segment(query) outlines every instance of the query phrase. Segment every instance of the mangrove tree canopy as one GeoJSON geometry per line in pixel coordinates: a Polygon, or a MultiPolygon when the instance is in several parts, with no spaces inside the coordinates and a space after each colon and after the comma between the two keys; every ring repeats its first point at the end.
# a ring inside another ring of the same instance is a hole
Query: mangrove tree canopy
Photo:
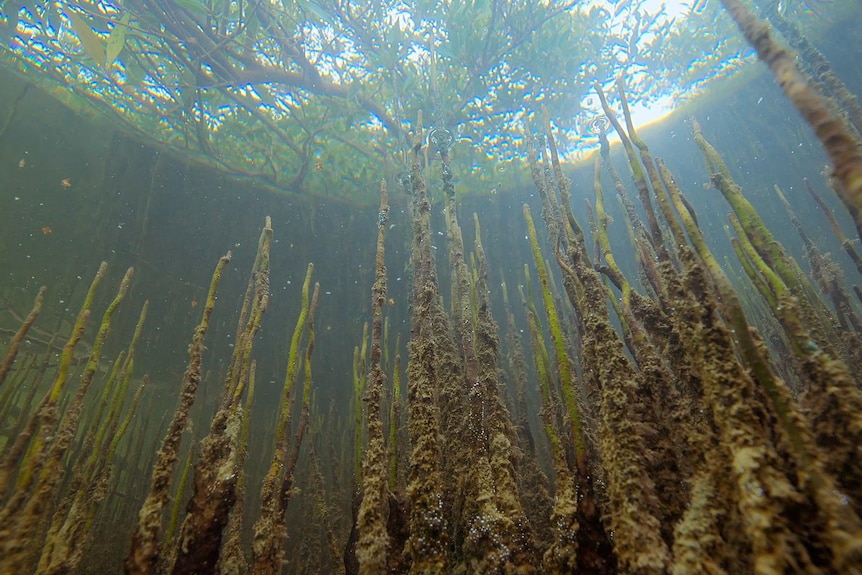
{"type": "Polygon", "coordinates": [[[596,128],[592,84],[608,84],[624,72],[635,104],[685,96],[693,86],[737,66],[744,46],[718,4],[696,0],[670,12],[652,0],[593,1],[545,0],[404,1],[400,0],[1,0],[2,62],[47,87],[75,109],[94,108],[110,116],[121,128],[199,162],[288,191],[374,199],[380,175],[396,175],[403,170],[406,136],[422,109],[424,122],[451,146],[467,190],[488,188],[501,164],[522,155],[522,125],[544,105],[561,134],[563,150],[570,152],[596,128]]]}

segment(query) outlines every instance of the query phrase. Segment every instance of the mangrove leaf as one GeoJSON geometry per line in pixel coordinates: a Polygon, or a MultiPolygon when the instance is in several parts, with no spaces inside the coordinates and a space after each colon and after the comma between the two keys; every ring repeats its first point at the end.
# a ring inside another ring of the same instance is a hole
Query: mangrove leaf
{"type": "Polygon", "coordinates": [[[131,15],[127,13],[113,29],[108,39],[106,54],[106,66],[109,67],[120,54],[125,46],[125,37],[131,15]]]}
{"type": "Polygon", "coordinates": [[[74,12],[66,12],[72,23],[74,32],[80,40],[87,54],[103,69],[106,65],[106,55],[105,48],[101,39],[95,34],[90,26],[74,12]]]}

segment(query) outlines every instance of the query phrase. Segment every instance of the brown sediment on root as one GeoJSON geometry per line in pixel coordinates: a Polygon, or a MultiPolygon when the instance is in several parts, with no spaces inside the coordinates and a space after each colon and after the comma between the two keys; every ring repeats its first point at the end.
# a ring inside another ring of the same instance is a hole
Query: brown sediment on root
{"type": "Polygon", "coordinates": [[[780,309],[784,310],[785,318],[783,324],[789,336],[795,339],[804,352],[800,360],[800,368],[808,385],[799,401],[811,423],[811,431],[816,443],[823,452],[825,470],[832,476],[845,494],[851,498],[849,504],[857,514],[862,514],[862,459],[859,455],[859,447],[862,443],[862,393],[844,363],[829,356],[806,336],[806,331],[793,313],[795,299],[785,294],[779,300],[780,309]]]}
{"type": "MultiPolygon", "coordinates": [[[[307,328],[309,333],[306,349],[306,361],[310,360],[309,354],[314,344],[312,322],[319,293],[319,285],[315,284],[313,295],[309,296],[311,279],[314,269],[313,263],[308,263],[301,295],[301,306],[289,348],[285,379],[282,391],[276,428],[275,446],[268,470],[262,484],[260,515],[255,523],[252,544],[253,556],[252,573],[256,575],[273,575],[281,571],[284,554],[284,540],[287,535],[286,511],[293,493],[294,469],[304,433],[307,417],[307,410],[303,409],[300,423],[294,443],[293,454],[289,460],[291,421],[295,396],[293,389],[297,379],[301,335],[307,328]]],[[[310,385],[310,366],[306,364],[306,382],[310,385]]],[[[305,403],[306,392],[304,388],[302,397],[305,403]]]]}
{"type": "Polygon", "coordinates": [[[427,196],[423,172],[418,153],[421,147],[422,136],[421,131],[414,138],[410,184],[413,197],[413,230],[414,302],[411,339],[408,345],[410,354],[407,368],[408,382],[408,435],[412,448],[406,493],[410,507],[410,535],[403,550],[410,558],[410,573],[417,575],[441,574],[446,572],[449,541],[443,502],[443,486],[439,419],[440,415],[437,403],[438,385],[436,367],[440,360],[435,325],[439,325],[442,311],[433,254],[430,222],[431,208],[427,196]]]}
{"type": "Polygon", "coordinates": [[[484,492],[479,492],[481,524],[488,523],[493,526],[490,534],[495,544],[480,555],[488,558],[478,563],[477,569],[484,573],[517,573],[523,575],[534,573],[537,560],[531,525],[524,511],[517,486],[518,458],[513,447],[517,436],[509,414],[500,396],[497,364],[499,343],[496,323],[491,315],[487,277],[488,273],[478,218],[474,213],[476,233],[475,248],[477,265],[474,286],[477,301],[473,334],[475,344],[477,368],[476,394],[480,397],[484,416],[482,438],[484,448],[473,452],[480,457],[487,457],[490,482],[484,492]]]}
{"type": "Polygon", "coordinates": [[[647,220],[649,232],[647,238],[650,242],[652,248],[658,255],[660,259],[665,259],[667,254],[663,237],[652,203],[648,182],[644,170],[635,153],[632,141],[622,127],[615,113],[608,103],[601,86],[597,83],[595,87],[605,114],[611,122],[624,147],[634,182],[638,192],[638,196],[644,209],[647,220]]]}
{"type": "Polygon", "coordinates": [[[219,260],[214,272],[201,320],[195,330],[192,342],[189,348],[190,361],[184,375],[180,394],[180,402],[169,426],[168,431],[162,443],[152,475],[150,489],[146,499],[140,510],[138,524],[132,539],[131,550],[124,563],[124,570],[129,575],[147,575],[159,572],[162,551],[160,542],[161,532],[162,513],[168,501],[171,479],[178,456],[183,433],[189,422],[189,413],[194,402],[201,379],[201,370],[204,340],[215,303],[217,289],[224,268],[231,258],[231,253],[229,252],[219,260]]]}
{"type": "MultiPolygon", "coordinates": [[[[444,189],[447,200],[446,216],[449,264],[452,270],[453,313],[449,318],[438,303],[430,314],[436,359],[433,376],[440,406],[440,427],[446,447],[441,463],[445,477],[451,478],[451,482],[443,481],[446,488],[443,504],[456,553],[461,562],[455,569],[465,568],[488,573],[504,573],[508,570],[530,569],[529,560],[524,558],[523,547],[527,540],[523,537],[521,544],[516,543],[515,524],[501,508],[500,497],[510,487],[500,475],[500,469],[492,467],[491,434],[487,422],[492,419],[487,377],[480,364],[480,353],[489,353],[489,348],[479,349],[485,342],[479,342],[475,331],[478,321],[477,296],[465,261],[463,240],[457,218],[451,174],[447,154],[441,153],[444,189]]],[[[496,370],[496,349],[492,349],[491,363],[496,370]]],[[[498,458],[500,450],[508,450],[509,444],[497,444],[498,458]]],[[[496,374],[494,374],[493,393],[497,402],[496,374]]]]}
{"type": "Polygon", "coordinates": [[[827,562],[841,571],[856,560],[860,540],[857,515],[840,504],[833,477],[827,474],[806,422],[786,388],[765,365],[766,352],[761,340],[745,323],[738,300],[713,262],[709,266],[722,299],[721,315],[732,319],[733,333],[719,318],[719,307],[712,292],[705,289],[704,269],[687,249],[680,254],[687,273],[682,298],[692,298],[690,305],[677,305],[687,316],[678,326],[690,334],[683,339],[690,346],[690,356],[698,358],[705,393],[722,442],[730,452],[745,532],[751,544],[755,568],[780,572],[827,562]],[[738,363],[733,356],[736,344],[749,370],[738,363]],[[824,557],[823,547],[832,555],[824,557]]]}
{"type": "MultiPolygon", "coordinates": [[[[79,566],[84,552],[94,535],[90,528],[96,511],[109,490],[112,468],[110,464],[120,440],[125,433],[149,378],[146,374],[134,395],[124,420],[120,423],[120,414],[131,377],[131,368],[136,348],[150,303],[146,301],[142,307],[134,333],[123,362],[118,380],[114,386],[114,400],[106,418],[95,418],[91,423],[93,428],[87,434],[93,441],[85,441],[80,453],[88,455],[79,458],[72,470],[72,477],[66,488],[66,495],[52,514],[36,572],[44,575],[74,572],[79,566]],[[101,442],[94,441],[101,434],[101,442]]],[[[79,390],[67,411],[63,426],[75,427],[74,420],[79,419],[84,395],[81,389],[90,384],[84,380],[91,379],[97,362],[91,361],[83,376],[79,390]],[[81,406],[74,405],[80,399],[81,406]]],[[[109,307],[93,348],[96,353],[102,346],[112,311],[109,307]]],[[[69,445],[59,445],[64,454],[71,449],[71,439],[69,445]]],[[[129,271],[124,282],[126,286],[131,276],[129,271]]],[[[126,288],[121,288],[122,294],[126,288]]]]}
{"type": "Polygon", "coordinates": [[[194,491],[187,507],[187,513],[178,537],[176,558],[171,571],[172,575],[188,575],[216,573],[221,554],[223,536],[237,500],[237,486],[242,469],[242,455],[246,449],[239,444],[242,437],[244,413],[240,399],[250,376],[252,346],[268,304],[269,294],[269,252],[272,235],[271,221],[268,216],[259,243],[258,252],[252,274],[254,290],[247,293],[246,299],[250,300],[246,324],[242,326],[232,356],[232,369],[223,386],[224,399],[212,422],[209,434],[201,441],[201,455],[194,472],[194,491]]]}
{"type": "MultiPolygon", "coordinates": [[[[3,524],[0,530],[0,572],[27,571],[37,563],[42,552],[45,533],[50,530],[50,516],[66,475],[64,460],[78,431],[85,396],[97,367],[100,352],[114,313],[126,294],[133,272],[130,267],[122,280],[116,295],[103,314],[90,359],[82,375],[75,396],[64,410],[60,400],[61,393],[68,382],[69,369],[75,348],[83,333],[96,290],[107,269],[104,262],[92,282],[70,338],[64,349],[54,382],[34,417],[38,422],[38,427],[22,463],[16,484],[0,515],[3,524]]],[[[10,461],[13,467],[17,461],[10,461]]]]}
{"type": "MultiPolygon", "coordinates": [[[[642,404],[643,377],[624,355],[622,339],[610,324],[606,304],[606,291],[597,273],[592,267],[583,241],[571,241],[563,249],[557,247],[556,258],[563,275],[563,283],[567,296],[579,315],[582,352],[581,363],[587,387],[598,389],[600,394],[598,437],[600,447],[599,456],[607,483],[609,528],[613,530],[615,555],[620,569],[632,573],[657,574],[666,572],[671,557],[661,533],[662,511],[645,463],[653,454],[642,435],[650,426],[649,419],[642,418],[646,411],[642,404]]],[[[591,517],[582,512],[579,518],[579,557],[592,547],[580,541],[588,533],[600,543],[603,529],[595,516],[591,517]]],[[[581,492],[579,507],[584,512],[585,500],[593,508],[591,478],[584,475],[583,466],[578,464],[578,485],[581,492]]],[[[576,226],[570,204],[567,200],[563,207],[571,227],[576,226]]],[[[595,558],[604,569],[615,569],[616,565],[606,558],[595,558]]],[[[560,179],[556,186],[567,190],[569,183],[559,170],[554,170],[560,179]]],[[[635,174],[639,171],[629,143],[627,147],[635,174]]],[[[641,171],[638,178],[646,185],[641,171]]],[[[660,241],[660,231],[653,240],[660,241]]]]}
{"type": "MultiPolygon", "coordinates": [[[[569,433],[557,432],[554,423],[554,405],[553,392],[550,386],[551,361],[547,354],[541,355],[547,363],[540,371],[540,383],[544,378],[542,414],[547,435],[551,442],[557,486],[551,520],[554,530],[554,541],[543,556],[543,566],[548,573],[565,573],[576,569],[596,573],[615,573],[617,568],[617,559],[613,552],[595,490],[598,470],[590,457],[597,441],[588,438],[584,425],[587,414],[584,409],[589,403],[584,395],[601,393],[593,377],[577,381],[568,349],[568,345],[551,291],[548,271],[541,255],[535,228],[528,204],[523,207],[536,271],[539,277],[543,302],[553,345],[564,409],[562,428],[569,433]],[[574,463],[571,470],[564,454],[566,438],[573,443],[574,463]],[[576,390],[576,384],[588,391],[576,390]]],[[[555,246],[558,262],[562,262],[561,245],[572,247],[571,253],[578,257],[585,253],[583,232],[572,213],[569,192],[570,182],[559,166],[554,166],[555,177],[551,175],[551,167],[546,160],[543,170],[539,165],[532,169],[533,173],[546,174],[543,179],[534,179],[534,183],[541,193],[555,198],[554,191],[558,190],[563,201],[558,212],[565,222],[553,219],[553,214],[547,214],[546,221],[550,236],[557,238],[555,246]],[[565,229],[566,233],[554,235],[553,229],[565,229]]],[[[563,273],[563,283],[567,294],[577,293],[576,280],[572,274],[563,273]]],[[[532,313],[531,335],[534,339],[534,349],[544,346],[537,328],[537,315],[532,313]]],[[[583,310],[572,300],[578,320],[578,329],[583,337],[583,310]]],[[[546,116],[547,145],[554,146],[546,116]]],[[[558,164],[558,156],[551,147],[551,162],[558,164]]],[[[539,160],[531,154],[531,164],[539,160]]]]}
{"type": "Polygon", "coordinates": [[[440,155],[445,205],[446,245],[451,278],[452,310],[450,315],[438,314],[435,335],[440,356],[437,371],[442,430],[446,447],[443,458],[444,479],[453,478],[445,484],[448,497],[444,499],[456,554],[461,555],[469,570],[472,561],[477,568],[495,572],[501,553],[487,533],[495,530],[498,513],[494,501],[487,455],[488,445],[484,436],[482,395],[478,382],[478,363],[473,328],[475,319],[471,296],[470,274],[467,268],[462,233],[458,219],[450,160],[446,150],[441,150],[440,155]]]}
{"type": "Polygon", "coordinates": [[[531,510],[532,526],[538,554],[543,554],[552,537],[550,521],[552,501],[549,491],[549,479],[538,463],[536,441],[529,425],[528,416],[526,383],[527,381],[526,362],[519,332],[511,309],[505,282],[501,284],[507,319],[506,338],[508,346],[507,360],[510,377],[514,380],[515,394],[515,429],[518,439],[517,448],[522,455],[518,463],[518,472],[516,476],[519,498],[524,508],[531,510]]]}
{"type": "MultiPolygon", "coordinates": [[[[234,491],[236,500],[224,530],[221,551],[218,563],[218,569],[219,575],[243,575],[247,573],[249,565],[242,547],[243,512],[247,481],[245,473],[239,473],[234,491]]],[[[248,367],[247,385],[248,391],[243,408],[245,413],[241,423],[240,435],[237,442],[236,467],[241,470],[247,454],[247,443],[249,419],[248,415],[252,406],[256,377],[256,363],[253,359],[248,367]]]]}
{"type": "Polygon", "coordinates": [[[646,444],[644,431],[652,433],[636,415],[646,407],[640,405],[641,388],[644,384],[641,374],[635,370],[623,353],[623,343],[609,322],[604,301],[604,292],[596,272],[578,263],[578,258],[569,257],[567,262],[558,254],[558,261],[564,274],[566,290],[572,302],[581,312],[583,319],[582,339],[584,372],[594,376],[601,395],[599,435],[601,460],[608,482],[610,526],[614,533],[614,548],[622,570],[632,573],[657,574],[666,572],[670,558],[668,548],[661,535],[661,511],[653,480],[648,476],[646,462],[652,451],[646,444]]]}
{"type": "Polygon", "coordinates": [[[42,286],[39,290],[35,299],[33,307],[22,323],[9,343],[7,353],[0,367],[0,388],[2,388],[8,373],[11,367],[14,362],[21,344],[30,328],[40,313],[46,287],[42,286]]]}
{"type": "MultiPolygon", "coordinates": [[[[713,184],[722,194],[731,206],[740,223],[740,239],[747,238],[767,265],[775,271],[790,291],[798,300],[802,319],[819,345],[836,357],[843,348],[840,336],[836,328],[837,323],[834,318],[834,312],[821,300],[819,295],[794,259],[790,257],[768,229],[753,206],[744,195],[741,188],[733,179],[722,157],[705,138],[697,121],[692,119],[692,127],[695,139],[702,152],[710,171],[710,176],[713,184]]],[[[672,176],[667,176],[667,184],[674,194],[678,190],[672,176]]],[[[667,173],[665,167],[660,164],[660,168],[667,173]]]]}
{"type": "Polygon", "coordinates": [[[754,568],[784,572],[794,563],[805,565],[811,561],[802,541],[794,531],[791,518],[803,503],[801,496],[782,471],[784,465],[771,440],[772,432],[766,425],[772,420],[747,372],[735,361],[731,334],[718,318],[718,309],[712,295],[703,289],[704,282],[703,271],[686,249],[681,255],[683,264],[687,266],[687,274],[682,288],[685,292],[679,294],[680,321],[677,326],[690,358],[699,357],[699,373],[707,401],[718,429],[718,436],[733,465],[736,492],[746,534],[751,542],[754,568]]]}
{"type": "Polygon", "coordinates": [[[365,397],[368,421],[367,438],[362,479],[362,499],[358,514],[358,525],[359,537],[356,549],[360,575],[372,575],[385,573],[388,562],[388,536],[386,524],[387,508],[389,503],[387,477],[387,452],[384,440],[382,413],[382,396],[387,377],[382,365],[383,309],[387,294],[387,282],[385,262],[385,237],[389,216],[389,208],[385,180],[380,187],[380,208],[377,224],[377,237],[375,265],[375,280],[371,290],[372,318],[370,368],[365,397]]]}
{"type": "MultiPolygon", "coordinates": [[[[821,326],[831,316],[817,313],[809,301],[795,297],[794,284],[800,292],[800,282],[793,273],[793,283],[783,281],[789,272],[781,272],[789,264],[778,265],[784,258],[774,257],[771,262],[746,243],[755,234],[762,240],[772,237],[766,232],[753,232],[764,226],[749,205],[736,213],[747,213],[751,228],[732,220],[739,233],[739,238],[752,263],[762,275],[777,303],[775,312],[790,341],[802,374],[812,393],[808,399],[821,407],[809,417],[805,417],[783,382],[772,374],[766,362],[767,351],[756,349],[738,300],[705,247],[697,229],[688,222],[689,231],[705,261],[714,263],[707,264],[723,303],[723,313],[741,336],[739,340],[743,357],[756,376],[796,464],[799,468],[797,481],[800,489],[810,498],[827,529],[822,538],[835,556],[834,563],[840,567],[860,556],[862,528],[858,514],[858,495],[854,497],[854,512],[842,508],[844,495],[836,491],[844,477],[831,474],[829,470],[840,470],[848,475],[847,484],[858,494],[859,468],[854,465],[848,468],[846,449],[832,452],[830,420],[837,419],[847,426],[847,435],[858,438],[860,411],[862,397],[847,367],[815,339],[816,330],[810,325],[821,326]],[[821,408],[841,397],[842,405],[832,404],[836,412],[827,415],[821,408]]],[[[724,174],[726,169],[715,151],[699,135],[698,140],[710,163],[724,174]]],[[[722,178],[722,186],[728,189],[726,196],[740,196],[735,184],[722,178]]],[[[841,343],[826,339],[833,349],[841,349],[841,343]]],[[[673,194],[679,194],[675,187],[671,187],[673,194]]]]}
{"type": "MultiPolygon", "coordinates": [[[[693,464],[701,454],[695,449],[695,439],[703,433],[695,427],[694,408],[700,404],[695,396],[685,396],[678,391],[679,382],[669,362],[663,361],[658,346],[668,347],[671,324],[656,302],[639,294],[634,290],[617,265],[608,237],[608,219],[605,215],[604,194],[601,182],[601,164],[597,155],[594,176],[598,244],[606,264],[599,268],[621,291],[620,303],[614,306],[620,318],[626,344],[634,358],[639,378],[633,387],[632,408],[642,441],[651,446],[651,453],[644,459],[646,473],[655,484],[654,492],[659,501],[657,511],[663,539],[668,546],[673,542],[673,526],[682,514],[686,505],[687,493],[680,485],[686,485],[691,476],[693,464]]],[[[640,151],[644,163],[653,185],[660,181],[646,144],[638,138],[632,126],[627,106],[624,105],[631,138],[640,151]]],[[[659,194],[659,203],[666,218],[672,215],[666,194],[659,194]]],[[[678,223],[671,227],[674,238],[680,238],[682,233],[678,223]]],[[[605,297],[616,304],[615,296],[608,287],[605,297]]],[[[631,236],[645,237],[642,228],[636,232],[633,226],[631,236]]],[[[595,283],[595,278],[585,278],[582,283],[595,283]]],[[[671,260],[658,263],[671,268],[671,260]]],[[[605,153],[605,164],[612,172],[610,163],[605,153]]],[[[675,256],[675,250],[669,248],[668,253],[675,256]]],[[[595,264],[600,267],[601,259],[595,264]]],[[[683,370],[683,377],[689,375],[683,370]]]]}
{"type": "MultiPolygon", "coordinates": [[[[804,255],[811,268],[811,276],[814,283],[819,287],[821,292],[830,301],[842,334],[840,350],[843,357],[848,363],[859,361],[859,343],[853,336],[857,333],[862,332],[862,326],[852,306],[849,294],[844,287],[843,275],[841,269],[832,259],[829,253],[823,254],[817,245],[808,235],[795,211],[779,186],[774,185],[773,189],[784,206],[790,220],[803,242],[804,255]]],[[[855,373],[862,371],[862,364],[853,363],[855,373]]],[[[862,379],[858,382],[862,385],[862,379]]]]}
{"type": "Polygon", "coordinates": [[[736,505],[735,487],[726,472],[730,465],[721,449],[715,445],[691,482],[689,505],[684,515],[674,528],[673,563],[669,572],[673,575],[731,575],[749,571],[751,550],[741,535],[743,531],[736,505]]]}
{"type": "MultiPolygon", "coordinates": [[[[547,353],[532,303],[528,305],[523,289],[519,285],[519,290],[524,303],[542,403],[540,414],[543,424],[544,431],[550,447],[555,485],[553,500],[549,502],[547,494],[542,491],[536,494],[543,505],[537,509],[545,509],[547,537],[542,557],[542,567],[545,573],[554,574],[572,572],[578,568],[577,562],[578,558],[577,550],[579,529],[578,522],[578,499],[574,472],[570,470],[562,442],[556,415],[559,410],[559,403],[554,393],[551,383],[550,359],[547,353]]],[[[541,536],[542,523],[537,521],[537,535],[541,536]]],[[[539,486],[546,485],[539,475],[539,486]]],[[[530,497],[524,497],[525,504],[530,501],[530,497]]]]}
{"type": "Polygon", "coordinates": [[[178,537],[178,554],[170,572],[174,575],[186,575],[216,573],[223,533],[236,500],[236,489],[239,471],[236,464],[237,444],[242,425],[241,409],[220,411],[213,420],[210,434],[201,442],[200,460],[194,470],[194,493],[187,507],[187,513],[178,537]]]}
{"type": "Polygon", "coordinates": [[[770,68],[776,80],[792,103],[813,129],[822,143],[834,166],[835,174],[841,185],[836,190],[853,218],[858,233],[862,238],[862,152],[859,140],[849,133],[841,120],[831,113],[820,96],[810,84],[809,80],[798,67],[793,53],[773,39],[768,25],[757,18],[741,0],[722,0],[723,4],[758,55],[770,68]]]}
{"type": "Polygon", "coordinates": [[[858,272],[862,275],[862,258],[854,248],[851,241],[847,238],[838,224],[834,215],[830,209],[816,191],[808,178],[804,178],[804,183],[807,189],[828,221],[833,232],[841,243],[842,247],[853,262],[858,272]]]}
{"type": "Polygon", "coordinates": [[[766,15],[769,20],[795,50],[808,69],[826,90],[827,96],[833,98],[838,108],[847,115],[850,122],[857,131],[857,135],[862,132],[862,109],[856,97],[834,71],[830,62],[825,56],[802,32],[797,25],[784,17],[779,10],[779,4],[770,2],[765,8],[766,15]]]}

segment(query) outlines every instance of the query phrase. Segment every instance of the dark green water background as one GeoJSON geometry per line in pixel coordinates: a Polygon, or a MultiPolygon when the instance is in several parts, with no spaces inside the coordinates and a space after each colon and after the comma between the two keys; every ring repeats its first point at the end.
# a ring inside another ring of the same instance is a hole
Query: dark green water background
{"type": "MultiPolygon", "coordinates": [[[[222,284],[204,359],[208,384],[198,409],[212,410],[221,372],[227,364],[242,298],[265,215],[271,215],[274,229],[271,270],[272,297],[254,352],[258,361],[257,392],[251,438],[268,453],[276,402],[283,381],[286,352],[298,309],[300,289],[307,262],[315,262],[314,280],[321,285],[314,356],[315,402],[336,415],[327,430],[338,437],[349,430],[353,351],[361,339],[363,322],[369,321],[377,206],[277,193],[184,162],[131,139],[98,117],[78,117],[23,79],[0,69],[0,212],[0,314],[1,342],[18,327],[13,313],[25,316],[40,285],[48,286],[45,308],[37,325],[43,331],[66,331],[101,260],[109,262],[109,273],[99,294],[104,306],[128,265],[136,268],[132,289],[117,318],[105,357],[113,357],[127,342],[144,299],[151,305],[138,351],[135,374],[150,373],[151,384],[143,403],[154,422],[173,410],[187,357],[187,347],[218,258],[230,249],[234,254],[222,284]]],[[[641,133],[655,156],[663,157],[697,212],[700,224],[719,257],[731,254],[725,230],[729,208],[717,191],[705,188],[707,172],[685,119],[694,114],[768,225],[794,256],[802,262],[800,242],[771,188],[779,184],[802,219],[809,235],[850,273],[851,268],[822,215],[801,184],[807,176],[829,200],[847,231],[852,229],[844,210],[827,191],[820,173],[827,161],[819,145],[766,73],[751,73],[717,89],[711,96],[641,133]]],[[[465,243],[473,244],[472,212],[479,213],[489,265],[495,316],[503,324],[500,278],[507,280],[519,325],[525,327],[514,286],[522,282],[524,263],[531,262],[521,208],[525,202],[541,213],[527,171],[501,173],[498,190],[458,190],[465,243]]],[[[409,337],[410,274],[408,201],[395,182],[389,182],[392,208],[386,255],[389,272],[391,343],[399,331],[404,343],[409,337]]],[[[862,94],[862,76],[852,54],[862,54],[858,22],[837,24],[835,36],[847,41],[823,48],[854,94],[862,94]]],[[[611,235],[618,261],[629,277],[636,277],[632,251],[618,204],[606,180],[606,206],[612,218],[611,235]]],[[[591,161],[571,167],[575,211],[583,226],[587,224],[585,201],[594,204],[591,161]]],[[[628,173],[617,146],[614,161],[628,184],[628,173]]],[[[439,203],[434,210],[436,230],[443,230],[439,203]]],[[[459,166],[457,148],[453,150],[456,186],[459,166]]],[[[439,184],[434,171],[430,184],[439,198],[439,184]]],[[[445,251],[445,235],[438,235],[439,254],[445,251]]],[[[447,272],[441,269],[443,287],[447,272]]]]}

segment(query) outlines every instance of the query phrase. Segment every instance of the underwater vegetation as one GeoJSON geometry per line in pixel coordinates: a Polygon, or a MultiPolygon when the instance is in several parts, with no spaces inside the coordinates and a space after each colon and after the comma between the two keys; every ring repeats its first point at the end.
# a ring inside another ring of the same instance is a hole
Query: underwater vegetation
{"type": "MultiPolygon", "coordinates": [[[[511,275],[491,267],[494,244],[481,213],[461,213],[450,132],[418,108],[410,122],[396,120],[405,140],[401,178],[377,180],[378,210],[366,238],[374,253],[365,297],[370,299],[361,340],[352,351],[317,347],[318,310],[327,304],[310,262],[305,274],[279,349],[279,386],[264,440],[250,432],[261,411],[260,340],[274,336],[261,329],[273,294],[274,253],[289,248],[266,216],[253,261],[238,265],[231,250],[216,261],[206,295],[191,304],[198,323],[189,337],[185,372],[174,382],[168,411],[143,403],[151,376],[137,374],[135,363],[150,306],[141,304],[133,331],[117,330],[116,313],[125,306],[137,270],[130,268],[104,296],[108,265],[101,264],[70,324],[39,326],[47,287],[40,288],[8,337],[0,368],[0,573],[255,574],[301,573],[394,574],[862,574],[862,322],[862,292],[822,250],[780,188],[771,189],[805,248],[801,263],[781,244],[697,119],[688,122],[691,138],[675,145],[697,148],[708,190],[729,208],[728,231],[742,274],[722,264],[670,160],[655,157],[633,122],[626,71],[610,85],[593,84],[604,120],[593,125],[601,149],[595,156],[588,209],[577,210],[551,109],[539,105],[519,136],[540,209],[523,204],[519,228],[502,232],[526,237],[527,257],[511,275]],[[397,193],[407,199],[409,332],[390,323],[395,294],[390,269],[394,212],[389,198],[397,193]],[[220,367],[206,351],[215,316],[227,303],[219,295],[225,274],[235,265],[250,267],[229,349],[220,367]],[[351,357],[350,408],[322,400],[318,375],[337,352],[351,357]],[[628,243],[612,241],[607,203],[611,194],[622,206],[628,243]],[[622,166],[609,152],[612,132],[621,140],[622,166]],[[49,338],[40,354],[27,350],[25,341],[49,338]]],[[[862,155],[852,96],[813,51],[801,56],[775,39],[769,26],[738,0],[721,2],[820,141],[833,166],[827,183],[862,234],[862,155]]],[[[830,198],[813,177],[804,186],[828,217],[831,231],[862,274],[856,240],[829,211],[830,198]]],[[[439,111],[448,86],[435,84],[431,107],[439,111]]]]}

